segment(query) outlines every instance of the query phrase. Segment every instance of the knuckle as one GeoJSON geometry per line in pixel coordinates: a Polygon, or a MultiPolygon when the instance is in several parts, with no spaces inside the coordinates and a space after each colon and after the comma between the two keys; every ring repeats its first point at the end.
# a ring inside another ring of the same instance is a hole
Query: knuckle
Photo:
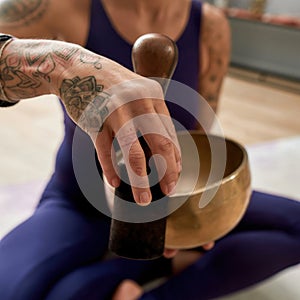
{"type": "Polygon", "coordinates": [[[102,165],[101,167],[104,174],[108,177],[114,176],[112,175],[115,174],[114,168],[111,166],[106,165],[102,165]]]}
{"type": "Polygon", "coordinates": [[[165,176],[168,181],[176,181],[178,178],[178,173],[174,171],[172,171],[168,173],[167,172],[166,176],[165,176]]]}
{"type": "Polygon", "coordinates": [[[142,175],[143,173],[144,168],[145,164],[145,159],[144,154],[142,151],[136,150],[131,150],[129,153],[129,162],[131,167],[137,175],[142,175]]]}
{"type": "Polygon", "coordinates": [[[102,160],[107,161],[109,159],[110,161],[111,157],[111,153],[110,149],[102,149],[102,150],[98,152],[98,159],[99,157],[100,161],[104,161],[102,160]]]}
{"type": "Polygon", "coordinates": [[[154,94],[155,98],[163,98],[163,92],[162,87],[157,81],[153,80],[151,80],[151,83],[150,87],[152,91],[154,94]]]}
{"type": "Polygon", "coordinates": [[[160,146],[158,146],[160,151],[164,152],[168,152],[172,150],[173,148],[173,143],[168,138],[162,137],[159,142],[158,145],[160,146]]]}

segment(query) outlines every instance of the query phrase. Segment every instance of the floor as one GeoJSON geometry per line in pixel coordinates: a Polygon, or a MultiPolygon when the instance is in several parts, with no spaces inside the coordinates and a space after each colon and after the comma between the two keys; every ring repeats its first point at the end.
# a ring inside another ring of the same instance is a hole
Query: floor
{"type": "MultiPolygon", "coordinates": [[[[253,188],[269,192],[288,196],[300,201],[300,189],[298,181],[300,177],[300,128],[300,94],[296,86],[270,80],[231,70],[224,83],[218,115],[226,136],[243,144],[248,150],[253,181],[253,188]]],[[[24,101],[13,108],[0,110],[0,137],[1,141],[0,150],[0,237],[31,214],[42,190],[53,169],[55,154],[63,135],[62,117],[59,105],[54,97],[49,96],[24,101]]],[[[296,266],[279,274],[267,281],[246,291],[221,299],[234,300],[248,300],[252,299],[261,300],[300,300],[300,266],[296,266]]]]}

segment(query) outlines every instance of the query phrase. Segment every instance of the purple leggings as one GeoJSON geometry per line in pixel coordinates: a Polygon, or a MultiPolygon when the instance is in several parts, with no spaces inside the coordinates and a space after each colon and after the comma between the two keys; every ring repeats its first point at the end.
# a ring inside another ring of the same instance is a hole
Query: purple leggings
{"type": "MultiPolygon", "coordinates": [[[[40,300],[109,299],[117,286],[123,279],[130,278],[142,284],[159,277],[171,275],[171,260],[163,258],[149,261],[138,261],[115,258],[104,260],[107,249],[110,222],[108,218],[86,214],[76,208],[70,201],[56,198],[43,201],[32,217],[20,225],[0,241],[0,300],[40,300]]],[[[206,253],[195,263],[160,286],[144,294],[140,299],[194,299],[198,300],[216,298],[255,284],[290,266],[300,263],[300,202],[257,192],[253,192],[248,210],[239,225],[229,234],[217,242],[214,248],[206,253]]]]}

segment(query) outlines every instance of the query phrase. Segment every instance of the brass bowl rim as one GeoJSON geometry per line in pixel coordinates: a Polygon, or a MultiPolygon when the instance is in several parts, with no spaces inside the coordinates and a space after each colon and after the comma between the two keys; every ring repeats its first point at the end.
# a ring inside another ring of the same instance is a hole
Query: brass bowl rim
{"type": "MultiPolygon", "coordinates": [[[[207,134],[200,132],[196,130],[189,130],[188,132],[191,136],[195,135],[202,136],[210,137],[219,139],[223,139],[225,142],[229,142],[233,144],[239,148],[242,152],[243,156],[242,160],[238,167],[235,170],[225,177],[222,178],[222,179],[208,185],[206,185],[200,188],[196,189],[189,193],[176,193],[169,195],[169,198],[172,198],[190,195],[196,195],[217,187],[227,182],[231,181],[239,175],[241,169],[247,165],[248,163],[248,154],[246,148],[240,143],[230,138],[213,134],[207,134]]],[[[177,136],[182,136],[186,134],[186,131],[179,131],[178,133],[177,131],[177,136]]]]}

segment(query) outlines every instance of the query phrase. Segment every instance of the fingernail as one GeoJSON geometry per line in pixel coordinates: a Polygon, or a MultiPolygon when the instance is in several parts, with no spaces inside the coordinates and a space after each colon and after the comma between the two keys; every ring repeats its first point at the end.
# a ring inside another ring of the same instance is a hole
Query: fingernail
{"type": "Polygon", "coordinates": [[[139,199],[139,203],[142,205],[146,205],[150,203],[151,199],[148,192],[144,192],[140,194],[139,199]]]}
{"type": "Polygon", "coordinates": [[[112,186],[116,188],[119,186],[119,179],[117,178],[113,178],[111,182],[112,182],[112,186]]]}
{"type": "Polygon", "coordinates": [[[174,191],[176,184],[175,182],[170,182],[172,183],[168,184],[168,188],[167,186],[168,190],[168,194],[170,194],[174,191]]]}

